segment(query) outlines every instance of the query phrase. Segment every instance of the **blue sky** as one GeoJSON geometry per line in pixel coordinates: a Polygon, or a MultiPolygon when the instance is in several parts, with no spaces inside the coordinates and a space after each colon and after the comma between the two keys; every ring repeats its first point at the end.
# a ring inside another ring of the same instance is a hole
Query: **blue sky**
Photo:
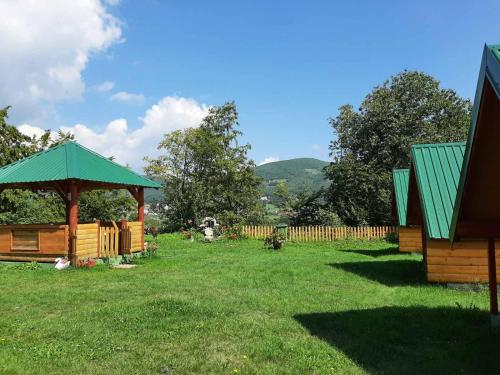
{"type": "MultiPolygon", "coordinates": [[[[76,95],[61,96],[19,104],[19,110],[13,110],[12,122],[32,127],[73,129],[80,123],[82,143],[92,147],[94,138],[96,151],[115,150],[121,160],[139,170],[142,156],[155,153],[154,146],[163,134],[145,136],[129,149],[106,145],[114,136],[98,137],[113,120],[118,132],[131,132],[145,126],[148,110],[156,105],[162,108],[162,98],[185,98],[198,117],[205,105],[218,105],[233,99],[238,107],[243,140],[252,144],[251,157],[258,163],[268,158],[315,157],[328,160],[328,145],[333,135],[327,119],[336,115],[339,105],[350,103],[357,107],[365,95],[376,85],[404,69],[421,70],[438,77],[444,87],[456,89],[462,96],[473,97],[483,44],[500,42],[500,26],[497,20],[500,9],[499,2],[431,1],[408,2],[396,1],[354,1],[344,2],[322,1],[201,1],[109,0],[92,9],[108,23],[107,16],[113,17],[114,36],[104,33],[98,49],[95,40],[81,42],[87,49],[87,62],[78,70],[83,88],[67,90],[76,95]]],[[[173,128],[157,126],[158,131],[173,128]]]]}

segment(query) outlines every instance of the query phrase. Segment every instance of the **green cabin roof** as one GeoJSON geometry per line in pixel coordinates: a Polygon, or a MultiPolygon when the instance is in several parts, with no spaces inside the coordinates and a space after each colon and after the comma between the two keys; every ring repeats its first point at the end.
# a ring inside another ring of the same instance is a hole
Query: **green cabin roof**
{"type": "Polygon", "coordinates": [[[84,147],[73,141],[69,141],[0,168],[0,185],[11,184],[28,184],[36,182],[57,181],[70,179],[91,181],[114,184],[152,188],[159,188],[161,185],[138,174],[84,147]]]}
{"type": "Polygon", "coordinates": [[[408,199],[409,169],[394,169],[393,172],[393,181],[394,195],[399,226],[406,226],[407,207],[408,199]]]}
{"type": "Polygon", "coordinates": [[[411,150],[412,168],[414,168],[415,175],[417,183],[425,229],[429,239],[448,239],[457,190],[461,172],[465,149],[465,142],[458,142],[456,143],[432,144],[413,145],[411,150]]]}
{"type": "Polygon", "coordinates": [[[463,195],[468,173],[471,155],[471,152],[477,129],[477,124],[479,120],[479,113],[483,97],[483,91],[486,80],[488,80],[495,92],[498,99],[500,99],[500,45],[485,45],[483,52],[482,58],[471,117],[471,121],[464,157],[462,170],[464,171],[460,178],[450,229],[450,239],[453,240],[455,236],[460,212],[462,204],[463,195]]]}

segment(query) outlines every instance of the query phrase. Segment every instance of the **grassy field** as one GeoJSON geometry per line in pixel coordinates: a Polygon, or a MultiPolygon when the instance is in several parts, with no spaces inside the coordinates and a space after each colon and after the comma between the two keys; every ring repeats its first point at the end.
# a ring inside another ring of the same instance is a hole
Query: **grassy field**
{"type": "Polygon", "coordinates": [[[425,283],[420,256],[397,254],[394,246],[383,242],[351,242],[287,244],[281,252],[265,251],[259,241],[240,241],[209,244],[185,241],[176,236],[162,236],[159,256],[131,270],[110,269],[104,266],[88,270],[55,271],[51,269],[31,270],[0,266],[0,374],[332,374],[376,373],[381,374],[491,374],[500,372],[499,354],[500,338],[489,333],[488,296],[485,290],[478,292],[451,289],[425,283]]]}

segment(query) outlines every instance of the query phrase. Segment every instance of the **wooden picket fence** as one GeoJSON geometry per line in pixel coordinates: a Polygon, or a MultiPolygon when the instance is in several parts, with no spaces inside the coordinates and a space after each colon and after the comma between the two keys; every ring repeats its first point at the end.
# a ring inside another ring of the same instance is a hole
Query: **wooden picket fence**
{"type": "MultiPolygon", "coordinates": [[[[287,239],[293,241],[301,242],[322,241],[331,241],[345,239],[365,240],[380,239],[384,239],[389,233],[398,233],[398,228],[390,226],[371,227],[367,226],[353,227],[312,226],[302,226],[300,227],[288,227],[287,239]]],[[[244,235],[250,238],[258,239],[262,239],[271,234],[275,227],[273,226],[243,226],[242,230],[244,235]]]]}
{"type": "Polygon", "coordinates": [[[120,232],[118,227],[113,220],[109,225],[102,224],[99,228],[99,240],[98,257],[105,258],[116,258],[119,253],[119,238],[120,232]]]}

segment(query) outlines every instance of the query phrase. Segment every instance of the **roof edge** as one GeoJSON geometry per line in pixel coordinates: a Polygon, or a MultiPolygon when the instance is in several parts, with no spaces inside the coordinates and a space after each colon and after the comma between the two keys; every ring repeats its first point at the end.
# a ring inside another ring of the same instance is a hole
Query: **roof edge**
{"type": "Polygon", "coordinates": [[[398,222],[399,226],[404,227],[408,226],[407,221],[407,217],[404,218],[404,223],[403,225],[403,220],[400,216],[400,205],[401,203],[399,199],[398,200],[398,195],[396,194],[397,188],[395,176],[398,174],[407,173],[408,175],[408,182],[406,194],[407,195],[405,215],[406,217],[407,215],[408,199],[409,177],[409,168],[400,168],[398,169],[393,169],[393,174],[392,172],[393,179],[393,183],[394,197],[396,205],[396,209],[398,218],[398,222]]]}
{"type": "Polygon", "coordinates": [[[485,80],[488,79],[498,97],[500,98],[500,45],[485,45],[483,51],[476,89],[469,130],[460,177],[450,227],[449,236],[450,242],[454,242],[456,234],[456,229],[458,224],[458,220],[462,204],[465,185],[467,178],[473,142],[476,134],[477,124],[484,86],[485,80]]]}

